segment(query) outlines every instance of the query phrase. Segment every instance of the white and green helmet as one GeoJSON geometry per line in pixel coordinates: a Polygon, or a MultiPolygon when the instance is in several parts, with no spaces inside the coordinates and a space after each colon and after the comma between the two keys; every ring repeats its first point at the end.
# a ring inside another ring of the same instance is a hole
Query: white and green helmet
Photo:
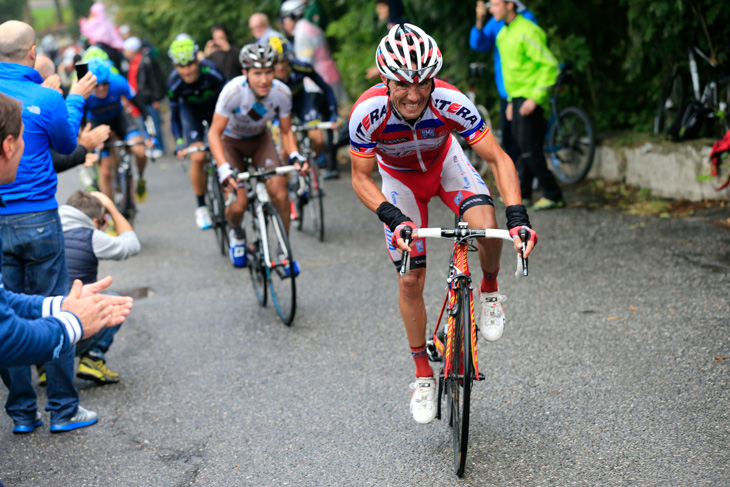
{"type": "Polygon", "coordinates": [[[196,60],[196,56],[198,52],[198,47],[191,37],[186,34],[179,34],[173,42],[172,42],[168,51],[168,55],[172,63],[176,65],[183,66],[187,65],[196,60]]]}

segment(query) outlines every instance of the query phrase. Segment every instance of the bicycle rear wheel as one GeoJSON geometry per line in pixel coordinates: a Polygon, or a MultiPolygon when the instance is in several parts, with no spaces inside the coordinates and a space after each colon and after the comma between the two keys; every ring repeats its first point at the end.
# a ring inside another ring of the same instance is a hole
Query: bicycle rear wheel
{"type": "Polygon", "coordinates": [[[654,133],[658,135],[667,133],[668,129],[674,125],[678,118],[682,117],[682,112],[689,98],[689,73],[683,68],[676,68],[665,85],[657,106],[657,111],[654,122],[654,133]]]}
{"type": "Polygon", "coordinates": [[[264,207],[265,223],[270,264],[266,269],[269,287],[273,303],[282,322],[288,326],[292,324],[296,308],[296,288],[295,281],[296,275],[294,261],[288,236],[285,230],[281,217],[278,212],[270,203],[266,203],[264,207]]]}
{"type": "Polygon", "coordinates": [[[445,391],[447,399],[447,410],[449,414],[449,422],[452,429],[452,438],[454,458],[454,470],[460,478],[465,471],[468,442],[471,391],[474,375],[471,351],[471,297],[468,286],[462,286],[457,297],[457,305],[458,315],[454,321],[453,339],[451,345],[451,368],[449,376],[445,378],[445,391]]]}
{"type": "Polygon", "coordinates": [[[261,307],[265,307],[267,303],[268,291],[268,287],[267,272],[263,249],[262,241],[257,219],[253,217],[254,212],[248,209],[248,212],[251,218],[244,218],[251,221],[251,227],[247,231],[250,238],[246,248],[247,264],[253,288],[258,302],[261,307]]]}
{"type": "Polygon", "coordinates": [[[595,137],[591,123],[587,115],[580,109],[573,106],[560,111],[557,118],[550,128],[547,147],[545,152],[548,157],[549,166],[559,180],[567,184],[575,183],[583,179],[589,171],[592,165],[595,149],[595,137]]]}
{"type": "Polygon", "coordinates": [[[316,162],[310,160],[309,202],[308,200],[309,213],[313,223],[314,231],[320,242],[324,240],[325,231],[324,226],[324,212],[323,199],[324,195],[321,186],[321,181],[316,162]]]}
{"type": "Polygon", "coordinates": [[[207,183],[205,197],[206,205],[210,212],[211,222],[219,249],[222,255],[226,255],[228,251],[228,246],[227,223],[225,217],[225,203],[222,191],[217,179],[217,174],[214,168],[210,164],[207,168],[207,183]]]}

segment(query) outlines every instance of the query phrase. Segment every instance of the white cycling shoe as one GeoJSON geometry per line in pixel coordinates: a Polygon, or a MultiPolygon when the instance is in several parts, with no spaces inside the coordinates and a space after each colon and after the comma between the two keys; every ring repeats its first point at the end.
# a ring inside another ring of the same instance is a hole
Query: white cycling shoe
{"type": "Polygon", "coordinates": [[[504,311],[502,303],[506,301],[506,297],[497,292],[491,293],[480,293],[481,315],[479,330],[483,338],[488,341],[496,341],[503,335],[505,320],[504,311]]]}
{"type": "Polygon", "coordinates": [[[210,214],[208,208],[205,206],[199,206],[195,211],[195,215],[196,225],[202,230],[210,229],[212,226],[210,214]]]}
{"type": "Polygon", "coordinates": [[[417,378],[416,382],[412,383],[410,387],[414,390],[410,404],[410,409],[415,421],[421,424],[426,424],[431,423],[435,419],[437,410],[436,397],[436,384],[434,376],[433,377],[417,378]]]}

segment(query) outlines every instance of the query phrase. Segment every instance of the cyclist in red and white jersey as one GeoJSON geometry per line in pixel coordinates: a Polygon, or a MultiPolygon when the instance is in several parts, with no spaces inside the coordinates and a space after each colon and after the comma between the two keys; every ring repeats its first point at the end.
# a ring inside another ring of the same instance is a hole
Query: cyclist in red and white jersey
{"type": "MultiPolygon", "coordinates": [[[[498,228],[493,202],[487,186],[468,160],[450,131],[457,131],[489,165],[495,177],[497,187],[506,204],[507,225],[515,240],[515,249],[520,250],[519,228],[527,227],[530,237],[525,256],[531,251],[537,241],[537,234],[531,229],[526,209],[521,203],[519,181],[513,163],[496,142],[473,103],[455,87],[435,78],[442,65],[442,56],[435,41],[421,29],[411,24],[394,25],[378,47],[375,60],[383,82],[366,91],[354,105],[350,119],[351,156],[354,190],[363,203],[383,220],[386,243],[392,261],[399,267],[401,251],[411,252],[411,273],[399,279],[399,304],[416,370],[417,380],[412,386],[411,412],[418,423],[432,422],[436,413],[435,379],[425,351],[426,313],[423,297],[426,261],[426,240],[418,238],[417,228],[428,226],[428,201],[436,195],[473,228],[498,228]],[[408,247],[399,234],[405,225],[414,228],[414,241],[408,247]],[[382,187],[378,188],[371,176],[376,162],[382,179],[382,187]]],[[[497,277],[500,266],[501,239],[478,239],[478,253],[483,275],[480,286],[481,315],[478,326],[483,338],[492,341],[499,339],[504,329],[503,296],[498,291],[497,277]]]]}

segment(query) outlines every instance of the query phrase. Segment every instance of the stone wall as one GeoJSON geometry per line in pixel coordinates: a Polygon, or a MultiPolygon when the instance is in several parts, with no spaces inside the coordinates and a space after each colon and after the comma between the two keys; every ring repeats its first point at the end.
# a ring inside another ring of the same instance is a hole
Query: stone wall
{"type": "Polygon", "coordinates": [[[697,178],[710,174],[709,156],[712,141],[694,141],[686,143],[648,142],[636,147],[622,147],[613,145],[609,142],[597,147],[593,165],[587,178],[601,178],[614,181],[621,181],[632,186],[650,189],[653,195],[667,198],[697,201],[707,199],[719,199],[730,200],[730,187],[717,193],[713,188],[710,180],[697,178]]]}

